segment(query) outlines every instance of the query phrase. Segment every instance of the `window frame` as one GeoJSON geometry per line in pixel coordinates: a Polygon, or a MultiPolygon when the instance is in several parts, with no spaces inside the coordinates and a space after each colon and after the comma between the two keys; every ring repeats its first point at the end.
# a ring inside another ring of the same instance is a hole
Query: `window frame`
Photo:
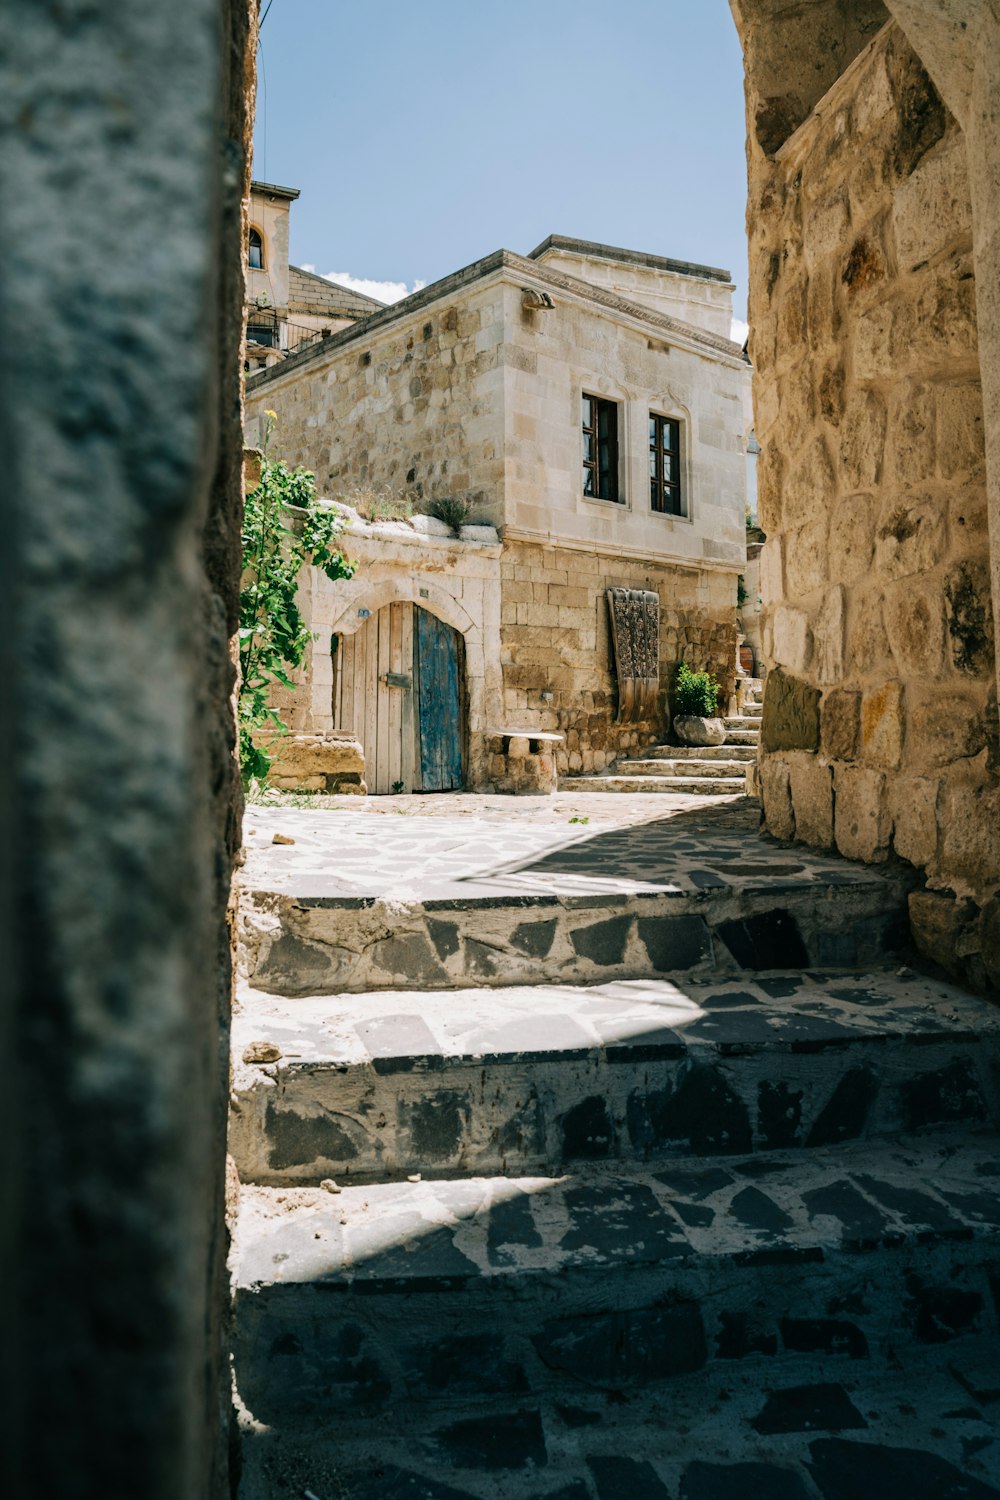
{"type": "Polygon", "coordinates": [[[583,388],[580,393],[580,419],[582,486],[582,497],[586,502],[627,507],[621,473],[621,431],[623,416],[622,403],[612,397],[600,396],[583,388]],[[600,449],[600,417],[602,408],[613,413],[613,428],[609,431],[607,472],[611,494],[600,495],[601,472],[600,449]],[[592,403],[592,422],[588,425],[584,420],[583,404],[586,400],[592,403]],[[588,460],[585,455],[585,439],[589,436],[592,441],[592,458],[588,460]],[[594,492],[589,494],[586,488],[588,472],[593,476],[594,492]]]}
{"type": "Polygon", "coordinates": [[[248,238],[247,242],[248,254],[248,269],[262,271],[266,270],[264,247],[264,237],[262,231],[255,225],[251,224],[248,228],[248,238]],[[254,235],[259,242],[260,258],[260,264],[255,266],[250,258],[254,235]]]}
{"type": "Polygon", "coordinates": [[[649,509],[651,514],[684,520],[690,520],[690,507],[686,483],[684,455],[684,422],[680,417],[650,410],[647,423],[647,478],[650,488],[649,509]],[[664,456],[673,458],[677,478],[669,481],[664,474],[664,456]],[[664,441],[664,434],[669,432],[674,444],[669,447],[664,441]],[[671,495],[676,496],[676,509],[669,504],[671,495]],[[650,467],[649,458],[654,461],[650,467]]]}

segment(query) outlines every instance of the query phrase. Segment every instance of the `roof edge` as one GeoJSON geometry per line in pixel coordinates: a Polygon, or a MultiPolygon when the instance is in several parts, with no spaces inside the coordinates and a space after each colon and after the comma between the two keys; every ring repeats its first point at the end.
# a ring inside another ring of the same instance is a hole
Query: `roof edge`
{"type": "Polygon", "coordinates": [[[557,234],[550,234],[543,242],[530,252],[527,258],[537,260],[549,250],[567,250],[601,259],[612,260],[698,279],[734,285],[731,272],[724,269],[670,258],[557,234]]]}
{"type": "Polygon", "coordinates": [[[250,192],[257,192],[269,196],[282,198],[293,201],[300,196],[300,189],[256,180],[251,180],[250,187],[250,192]]]}

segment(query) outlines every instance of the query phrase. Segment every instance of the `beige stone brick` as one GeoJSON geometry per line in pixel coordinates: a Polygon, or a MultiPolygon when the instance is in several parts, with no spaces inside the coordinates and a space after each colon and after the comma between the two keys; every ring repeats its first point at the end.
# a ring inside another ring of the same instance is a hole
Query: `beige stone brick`
{"type": "Polygon", "coordinates": [[[785,573],[789,597],[799,599],[822,586],[827,577],[828,551],[827,543],[828,523],[825,515],[821,514],[797,531],[786,534],[785,542],[785,573]]]}
{"type": "Polygon", "coordinates": [[[933,590],[915,590],[908,580],[887,586],[884,600],[883,617],[893,656],[900,673],[905,677],[912,675],[928,678],[939,676],[944,665],[944,613],[940,596],[933,590]]]}
{"type": "Polygon", "coordinates": [[[812,651],[812,637],[807,614],[801,610],[782,605],[775,612],[773,624],[773,655],[775,662],[793,672],[802,672],[807,668],[812,651]]]}
{"type": "Polygon", "coordinates": [[[768,831],[777,839],[790,840],[795,837],[795,823],[791,795],[789,766],[783,761],[769,755],[760,761],[760,776],[764,814],[768,831]]]}
{"type": "Polygon", "coordinates": [[[795,835],[798,840],[815,847],[828,848],[833,844],[833,783],[831,767],[816,757],[802,754],[791,758],[789,768],[791,797],[795,823],[795,835]]]}
{"type": "Polygon", "coordinates": [[[885,798],[885,777],[880,771],[848,765],[838,765],[835,770],[835,840],[838,851],[846,857],[870,863],[883,861],[888,856],[892,825],[885,798]]]}
{"type": "Polygon", "coordinates": [[[909,685],[907,691],[907,738],[908,764],[917,770],[943,769],[957,762],[977,756],[994,740],[996,732],[995,710],[990,706],[987,698],[968,691],[957,690],[951,685],[917,682],[909,685]]]}
{"type": "Polygon", "coordinates": [[[994,891],[1000,883],[1000,790],[987,768],[987,751],[978,760],[953,769],[942,781],[939,809],[940,844],[936,873],[961,893],[994,891]]]}
{"type": "Polygon", "coordinates": [[[937,816],[937,803],[939,784],[937,779],[908,776],[897,776],[888,780],[888,811],[893,823],[893,847],[896,853],[920,868],[926,868],[935,857],[938,837],[937,816]]]}
{"type": "Polygon", "coordinates": [[[892,222],[897,254],[901,270],[908,271],[931,260],[956,242],[970,242],[972,229],[971,206],[964,143],[960,132],[954,129],[948,141],[937,150],[926,155],[914,171],[897,185],[892,202],[892,222]]]}
{"type": "Polygon", "coordinates": [[[829,760],[844,761],[853,760],[857,753],[860,730],[860,695],[856,690],[836,689],[823,695],[820,710],[821,751],[829,760]]]}
{"type": "Polygon", "coordinates": [[[863,695],[861,705],[861,756],[869,764],[888,770],[897,769],[901,763],[904,731],[904,691],[901,682],[891,681],[863,695]]]}
{"type": "Polygon", "coordinates": [[[591,605],[592,594],[586,587],[560,584],[550,584],[548,588],[548,602],[552,604],[580,609],[584,609],[591,605]]]}
{"type": "Polygon", "coordinates": [[[808,523],[820,515],[828,513],[831,502],[836,492],[836,477],[826,439],[821,435],[816,435],[808,446],[791,467],[781,495],[781,521],[783,529],[787,531],[808,523]]]}
{"type": "Polygon", "coordinates": [[[925,495],[921,497],[902,495],[888,498],[880,509],[876,533],[876,566],[886,577],[894,579],[931,572],[946,553],[945,507],[938,498],[925,495]]]}
{"type": "Polygon", "coordinates": [[[866,495],[850,495],[838,500],[834,507],[829,534],[829,569],[831,578],[847,585],[855,583],[868,573],[873,558],[875,541],[875,519],[872,509],[872,498],[866,495]]]}
{"type": "Polygon", "coordinates": [[[891,467],[896,479],[905,484],[916,485],[926,484],[935,471],[936,435],[936,413],[935,394],[933,388],[924,384],[905,383],[893,393],[890,427],[891,467]]]}
{"type": "Polygon", "coordinates": [[[985,472],[985,455],[982,392],[978,381],[968,381],[939,387],[936,394],[937,440],[937,455],[939,471],[944,478],[960,480],[967,483],[981,483],[985,472]]]}
{"type": "Polygon", "coordinates": [[[881,478],[887,419],[885,403],[875,391],[862,390],[853,392],[847,403],[840,439],[840,454],[841,470],[849,489],[866,489],[877,485],[881,478]]]}

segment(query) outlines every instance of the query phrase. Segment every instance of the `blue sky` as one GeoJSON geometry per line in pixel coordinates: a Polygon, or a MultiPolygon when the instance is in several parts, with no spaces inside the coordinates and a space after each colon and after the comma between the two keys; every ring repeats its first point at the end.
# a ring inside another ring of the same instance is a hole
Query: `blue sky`
{"type": "Polygon", "coordinates": [[[501,6],[470,0],[272,0],[262,31],[254,175],[302,190],[291,212],[291,260],[337,279],[388,284],[366,289],[388,301],[502,246],[525,254],[553,231],[727,268],[737,282],[734,311],[745,318],[746,279],[744,118],[740,51],[727,0],[508,0],[501,6]]]}

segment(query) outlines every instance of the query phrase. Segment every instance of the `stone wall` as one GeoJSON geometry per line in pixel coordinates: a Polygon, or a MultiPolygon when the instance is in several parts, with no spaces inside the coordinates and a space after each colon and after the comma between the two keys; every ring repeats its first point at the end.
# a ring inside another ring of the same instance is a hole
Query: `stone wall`
{"type": "Polygon", "coordinates": [[[496,524],[502,512],[503,453],[502,448],[503,326],[498,288],[487,286],[473,290],[462,308],[422,308],[360,342],[350,342],[298,363],[292,360],[248,385],[246,411],[252,441],[266,410],[278,414],[272,449],[316,473],[320,494],[354,503],[360,492],[373,486],[421,504],[442,496],[472,496],[477,518],[496,524]]]}
{"type": "Polygon", "coordinates": [[[735,591],[733,575],[623,559],[602,553],[516,542],[506,543],[501,561],[502,586],[501,627],[504,710],[507,724],[563,732],[566,742],[556,748],[560,773],[600,771],[619,754],[631,755],[665,734],[670,721],[669,692],[676,663],[683,659],[716,672],[723,685],[723,708],[734,690],[736,638],[735,591]],[[660,597],[660,710],[655,720],[631,725],[616,725],[617,696],[607,597],[611,586],[656,590],[660,597]]]}
{"type": "Polygon", "coordinates": [[[4,1493],[13,1497],[221,1500],[226,1493],[229,1391],[224,1185],[231,961],[229,891],[240,816],[232,698],[241,496],[240,380],[243,286],[241,198],[246,189],[256,31],[249,7],[238,0],[180,0],[170,8],[123,0],[113,6],[7,6],[0,21],[0,181],[7,329],[18,359],[0,362],[0,428],[6,475],[0,490],[0,688],[8,737],[0,825],[0,1026],[7,1080],[3,1095],[4,1190],[0,1229],[6,1310],[0,1360],[4,1493]],[[163,309],[188,309],[192,335],[179,340],[163,309]]]}
{"type": "Polygon", "coordinates": [[[982,403],[978,357],[969,188],[962,134],[899,28],[889,23],[858,54],[794,133],[782,132],[747,44],[751,252],[751,354],[754,360],[756,433],[760,441],[759,520],[769,537],[762,555],[765,654],[772,667],[765,698],[760,769],[768,829],[871,862],[897,854],[925,871],[931,887],[983,902],[1000,880],[1000,798],[982,403]]]}

